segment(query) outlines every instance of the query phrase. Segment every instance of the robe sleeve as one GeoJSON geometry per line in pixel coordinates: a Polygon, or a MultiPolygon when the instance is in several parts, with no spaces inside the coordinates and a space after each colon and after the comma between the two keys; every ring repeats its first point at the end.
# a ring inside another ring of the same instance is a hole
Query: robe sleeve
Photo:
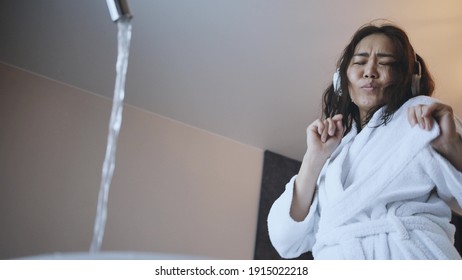
{"type": "Polygon", "coordinates": [[[298,222],[292,219],[290,215],[290,209],[292,201],[293,191],[296,176],[294,176],[286,186],[284,193],[273,203],[268,216],[268,226],[269,236],[272,244],[282,258],[295,258],[308,251],[310,251],[315,241],[315,232],[316,232],[319,219],[318,204],[318,197],[316,192],[307,217],[302,221],[298,222]]]}
{"type": "MultiPolygon", "coordinates": [[[[458,170],[445,158],[437,152],[432,148],[430,146],[431,161],[429,172],[437,187],[438,194],[443,198],[447,200],[455,200],[458,204],[461,209],[462,207],[462,172],[458,170]]],[[[458,133],[462,138],[462,123],[460,119],[456,118],[456,128],[458,133]]]]}

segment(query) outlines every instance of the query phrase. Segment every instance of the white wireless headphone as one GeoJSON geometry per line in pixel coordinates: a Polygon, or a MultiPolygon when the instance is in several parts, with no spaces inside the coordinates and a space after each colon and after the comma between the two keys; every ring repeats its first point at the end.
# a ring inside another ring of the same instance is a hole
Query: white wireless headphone
{"type": "Polygon", "coordinates": [[[340,70],[338,67],[336,71],[333,75],[333,83],[334,93],[339,96],[341,96],[343,92],[342,93],[341,85],[340,70]]]}

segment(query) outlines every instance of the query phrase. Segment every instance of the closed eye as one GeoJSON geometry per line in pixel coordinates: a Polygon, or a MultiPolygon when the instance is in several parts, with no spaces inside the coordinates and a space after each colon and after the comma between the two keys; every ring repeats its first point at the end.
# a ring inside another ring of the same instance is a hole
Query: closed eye
{"type": "Polygon", "coordinates": [[[386,62],[379,62],[379,65],[388,66],[390,66],[394,64],[394,62],[388,61],[386,62]]]}

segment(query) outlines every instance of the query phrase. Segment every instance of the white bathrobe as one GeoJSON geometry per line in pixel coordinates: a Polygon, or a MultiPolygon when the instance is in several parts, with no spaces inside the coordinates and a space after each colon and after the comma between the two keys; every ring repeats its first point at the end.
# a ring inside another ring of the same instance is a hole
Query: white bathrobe
{"type": "MultiPolygon", "coordinates": [[[[312,251],[315,259],[461,259],[453,244],[455,228],[450,222],[452,212],[446,203],[454,198],[462,206],[462,173],[455,168],[431,147],[430,142],[439,135],[439,128],[436,124],[431,131],[422,130],[417,126],[411,127],[407,118],[407,107],[419,104],[429,104],[437,100],[428,97],[420,96],[407,101],[396,113],[388,124],[377,127],[384,108],[377,111],[366,127],[359,134],[354,127],[344,138],[325,164],[318,179],[314,198],[308,216],[301,222],[294,221],[289,214],[296,175],[287,185],[284,193],[274,202],[268,217],[268,229],[271,242],[281,256],[285,258],[294,258],[307,251],[312,251]]],[[[462,127],[457,122],[457,132],[462,135],[462,127]]]]}

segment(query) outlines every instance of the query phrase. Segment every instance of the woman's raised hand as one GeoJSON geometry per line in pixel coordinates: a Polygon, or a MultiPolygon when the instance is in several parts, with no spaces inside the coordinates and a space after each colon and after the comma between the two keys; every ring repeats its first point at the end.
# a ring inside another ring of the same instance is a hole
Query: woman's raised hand
{"type": "Polygon", "coordinates": [[[443,156],[460,171],[462,171],[462,138],[457,132],[453,110],[450,106],[442,103],[434,103],[429,105],[418,105],[408,108],[408,118],[409,122],[412,126],[419,125],[422,129],[431,130],[435,122],[440,126],[440,135],[431,142],[432,147],[443,156]]]}
{"type": "Polygon", "coordinates": [[[339,144],[343,136],[345,130],[342,123],[343,116],[341,114],[337,114],[331,118],[323,119],[325,120],[318,119],[308,126],[307,131],[307,152],[313,156],[318,157],[323,160],[326,160],[331,155],[334,150],[339,144]]]}

